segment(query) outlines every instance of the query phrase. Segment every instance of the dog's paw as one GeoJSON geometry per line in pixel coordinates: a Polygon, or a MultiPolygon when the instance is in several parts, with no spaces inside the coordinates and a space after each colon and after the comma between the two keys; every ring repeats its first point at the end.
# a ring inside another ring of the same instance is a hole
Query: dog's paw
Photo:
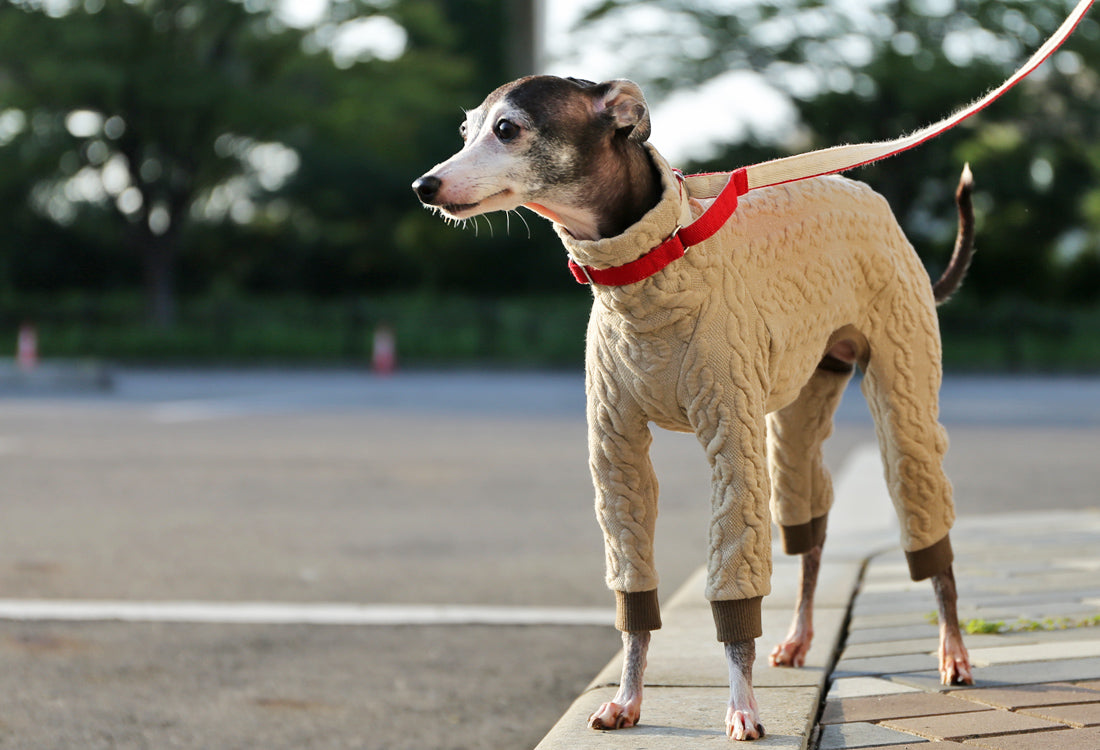
{"type": "Polygon", "coordinates": [[[738,741],[759,739],[764,736],[765,730],[756,712],[741,710],[730,705],[727,713],[726,722],[726,731],[729,738],[738,741]]]}
{"type": "Polygon", "coordinates": [[[621,704],[609,702],[601,705],[599,709],[589,717],[588,728],[598,730],[614,730],[636,726],[640,718],[640,705],[635,705],[631,703],[621,704]]]}
{"type": "Polygon", "coordinates": [[[974,681],[968,657],[964,652],[961,658],[957,656],[941,656],[940,664],[941,684],[946,685],[973,685],[974,681]]]}
{"type": "Polygon", "coordinates": [[[773,649],[769,656],[769,664],[773,667],[803,667],[811,644],[809,639],[797,638],[788,638],[773,649]]]}
{"type": "Polygon", "coordinates": [[[941,641],[939,652],[941,683],[945,685],[973,685],[974,681],[968,653],[960,635],[953,637],[949,635],[941,641]]]}

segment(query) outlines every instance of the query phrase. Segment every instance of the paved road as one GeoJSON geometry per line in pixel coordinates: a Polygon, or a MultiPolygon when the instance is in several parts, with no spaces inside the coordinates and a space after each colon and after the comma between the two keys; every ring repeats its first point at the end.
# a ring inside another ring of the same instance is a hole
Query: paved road
{"type": "MultiPolygon", "coordinates": [[[[575,374],[403,374],[385,380],[350,372],[121,372],[112,394],[0,397],[0,475],[4,480],[0,597],[10,599],[238,602],[280,602],[308,608],[319,603],[496,605],[514,607],[604,608],[609,606],[585,460],[582,378],[575,374]]],[[[0,748],[530,748],[618,647],[615,633],[604,626],[356,626],[296,624],[76,623],[0,622],[0,748]]],[[[963,515],[1040,508],[1096,507],[1100,472],[1100,380],[948,378],[942,409],[953,439],[949,465],[963,515]]],[[[691,437],[660,433],[654,447],[663,493],[657,554],[668,591],[702,562],[707,471],[698,446],[691,437]]],[[[834,468],[874,435],[856,392],[845,401],[827,456],[834,468]]]]}

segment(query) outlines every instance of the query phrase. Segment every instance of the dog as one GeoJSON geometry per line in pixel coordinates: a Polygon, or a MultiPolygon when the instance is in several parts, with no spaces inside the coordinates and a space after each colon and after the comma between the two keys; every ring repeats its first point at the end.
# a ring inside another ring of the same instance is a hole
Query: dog
{"type": "Polygon", "coordinates": [[[759,739],[765,732],[751,685],[756,640],[761,634],[761,600],[770,590],[771,520],[779,525],[785,553],[802,556],[800,593],[790,634],[769,655],[772,666],[802,666],[812,639],[812,601],[833,492],[820,447],[832,428],[832,415],[857,364],[864,373],[862,387],[874,417],[890,493],[900,520],[902,541],[913,580],[931,579],[940,614],[940,670],[943,683],[972,683],[969,660],[959,628],[949,531],[954,519],[951,487],[941,468],[948,441],[937,417],[941,351],[935,307],[960,285],[974,248],[970,176],[965,171],[957,195],[961,223],[954,254],[942,279],[932,283],[884,199],[863,184],[831,175],[750,191],[716,233],[641,280],[601,283],[606,274],[637,265],[698,218],[713,201],[692,194],[692,181],[673,171],[650,142],[649,108],[639,86],[628,80],[596,82],[536,75],[501,86],[465,116],[462,149],[412,183],[421,203],[455,221],[523,206],[552,221],[579,280],[591,282],[594,302],[586,339],[586,383],[590,463],[607,560],[607,584],[615,593],[625,657],[619,692],[588,719],[593,729],[619,729],[639,723],[649,634],[661,626],[653,552],[658,483],[648,457],[651,424],[697,434],[712,468],[712,516],[709,534],[706,592],[730,671],[730,698],[724,725],[731,740],[759,739]]]}

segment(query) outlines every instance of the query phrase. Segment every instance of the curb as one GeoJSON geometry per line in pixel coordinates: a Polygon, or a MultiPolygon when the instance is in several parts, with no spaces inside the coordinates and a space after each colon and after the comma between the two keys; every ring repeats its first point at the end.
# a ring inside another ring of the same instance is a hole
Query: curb
{"type": "Polygon", "coordinates": [[[36,394],[66,392],[110,391],[113,387],[113,377],[109,367],[94,361],[51,361],[37,364],[31,369],[23,369],[10,362],[0,362],[0,394],[36,394]]]}

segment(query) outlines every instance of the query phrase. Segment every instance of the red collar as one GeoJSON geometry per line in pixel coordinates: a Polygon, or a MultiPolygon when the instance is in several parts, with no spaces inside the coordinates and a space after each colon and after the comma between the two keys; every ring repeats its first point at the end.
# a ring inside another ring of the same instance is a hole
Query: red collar
{"type": "Polygon", "coordinates": [[[670,236],[659,245],[637,259],[624,265],[603,269],[580,265],[570,258],[569,267],[578,283],[608,286],[623,286],[641,281],[655,274],[685,254],[687,248],[707,240],[721,228],[737,208],[739,196],[749,192],[747,170],[742,168],[731,173],[728,182],[708,209],[688,226],[676,228],[670,236]]]}

